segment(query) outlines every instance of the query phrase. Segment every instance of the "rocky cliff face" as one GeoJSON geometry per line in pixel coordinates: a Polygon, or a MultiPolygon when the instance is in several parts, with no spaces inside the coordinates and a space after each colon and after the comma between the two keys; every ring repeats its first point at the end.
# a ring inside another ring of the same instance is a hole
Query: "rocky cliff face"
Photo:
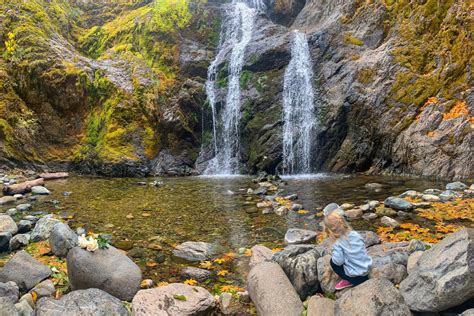
{"type": "MultiPolygon", "coordinates": [[[[116,3],[54,0],[47,3],[42,0],[24,2],[15,0],[2,3],[0,26],[0,90],[0,159],[5,164],[42,165],[63,162],[80,171],[110,175],[189,174],[201,171],[212,154],[210,147],[210,110],[206,107],[204,85],[208,66],[215,53],[222,10],[227,5],[216,2],[191,4],[188,10],[178,10],[170,15],[165,1],[130,3],[121,0],[116,3]]],[[[283,75],[290,58],[289,42],[292,29],[299,29],[307,34],[314,66],[314,83],[318,114],[317,151],[313,154],[315,170],[352,172],[357,171],[405,173],[453,178],[474,177],[474,103],[472,69],[473,60],[472,15],[468,1],[325,0],[267,0],[268,10],[257,17],[252,40],[248,47],[240,84],[242,89],[241,153],[244,172],[278,171],[282,158],[282,103],[283,75]]],[[[227,65],[223,63],[218,74],[220,102],[226,93],[227,65]]]]}

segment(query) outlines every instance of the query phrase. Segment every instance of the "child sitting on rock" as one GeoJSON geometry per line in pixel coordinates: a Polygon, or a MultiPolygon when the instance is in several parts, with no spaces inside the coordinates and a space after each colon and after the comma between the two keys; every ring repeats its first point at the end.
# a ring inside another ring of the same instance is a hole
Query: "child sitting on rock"
{"type": "Polygon", "coordinates": [[[339,212],[330,212],[324,219],[324,229],[331,239],[332,249],[331,251],[332,255],[330,263],[332,268],[336,274],[340,276],[342,280],[337,283],[335,287],[336,290],[341,290],[348,287],[358,285],[368,280],[369,271],[372,264],[372,259],[368,256],[363,238],[355,231],[354,231],[339,212]]]}

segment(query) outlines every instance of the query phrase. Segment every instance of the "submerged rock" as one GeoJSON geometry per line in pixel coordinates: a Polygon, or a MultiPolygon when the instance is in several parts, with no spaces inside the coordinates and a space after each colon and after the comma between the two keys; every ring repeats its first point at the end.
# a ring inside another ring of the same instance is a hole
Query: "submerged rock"
{"type": "Polygon", "coordinates": [[[299,297],[283,270],[277,263],[271,262],[264,262],[257,265],[250,270],[248,278],[248,290],[251,298],[257,310],[260,315],[272,315],[299,316],[304,309],[303,305],[299,297]]]}
{"type": "Polygon", "coordinates": [[[286,243],[291,244],[301,244],[310,243],[316,240],[317,234],[317,232],[303,229],[290,228],[292,229],[288,229],[285,235],[284,239],[286,243]]]}
{"type": "Polygon", "coordinates": [[[410,269],[410,274],[400,285],[401,292],[410,308],[415,311],[441,311],[458,305],[474,297],[474,228],[465,228],[445,237],[442,241],[423,253],[418,260],[416,265],[410,269]]]}
{"type": "Polygon", "coordinates": [[[0,282],[5,282],[12,281],[16,283],[22,291],[28,291],[40,282],[51,275],[51,271],[49,267],[39,262],[24,251],[20,251],[12,257],[0,271],[0,282]]]}
{"type": "Polygon", "coordinates": [[[341,298],[336,301],[335,308],[335,316],[371,315],[411,316],[410,310],[404,301],[403,297],[391,282],[385,279],[370,279],[360,285],[350,289],[341,296],[341,298]]]}
{"type": "Polygon", "coordinates": [[[99,289],[92,288],[90,289],[73,291],[63,296],[58,300],[47,297],[41,298],[37,303],[35,314],[35,316],[47,316],[70,315],[118,316],[129,316],[130,314],[120,300],[105,292],[99,289]]]}
{"type": "Polygon", "coordinates": [[[213,296],[205,289],[201,287],[187,285],[180,283],[174,283],[152,289],[140,290],[133,299],[132,304],[132,312],[134,316],[165,315],[210,315],[215,307],[215,301],[213,296]]]}
{"type": "Polygon", "coordinates": [[[75,247],[70,250],[67,255],[67,263],[69,280],[73,290],[93,288],[98,288],[122,300],[130,301],[140,288],[141,274],[140,268],[129,258],[115,248],[110,246],[108,249],[99,249],[93,252],[90,252],[79,247],[75,247]]]}
{"type": "Polygon", "coordinates": [[[204,242],[197,242],[189,241],[181,244],[177,246],[172,252],[174,256],[189,261],[200,261],[212,259],[220,253],[220,248],[218,245],[204,242]]]}
{"type": "Polygon", "coordinates": [[[280,265],[302,300],[303,300],[319,291],[320,288],[318,278],[317,261],[321,256],[320,252],[314,245],[290,245],[281,251],[274,254],[272,259],[280,265]]]}

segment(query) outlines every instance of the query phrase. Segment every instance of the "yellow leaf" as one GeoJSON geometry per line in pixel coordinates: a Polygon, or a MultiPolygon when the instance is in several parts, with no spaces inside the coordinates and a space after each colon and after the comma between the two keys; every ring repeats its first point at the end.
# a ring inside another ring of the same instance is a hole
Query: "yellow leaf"
{"type": "Polygon", "coordinates": [[[196,280],[192,279],[188,279],[186,280],[182,283],[193,286],[197,284],[198,282],[196,280]]]}

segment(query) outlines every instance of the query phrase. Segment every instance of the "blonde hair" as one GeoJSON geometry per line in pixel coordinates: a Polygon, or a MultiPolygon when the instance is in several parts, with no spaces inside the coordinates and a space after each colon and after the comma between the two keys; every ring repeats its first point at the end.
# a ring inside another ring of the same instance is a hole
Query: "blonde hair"
{"type": "Polygon", "coordinates": [[[347,222],[338,212],[331,212],[330,214],[324,217],[324,229],[327,234],[334,240],[346,235],[352,230],[351,226],[347,222]]]}

